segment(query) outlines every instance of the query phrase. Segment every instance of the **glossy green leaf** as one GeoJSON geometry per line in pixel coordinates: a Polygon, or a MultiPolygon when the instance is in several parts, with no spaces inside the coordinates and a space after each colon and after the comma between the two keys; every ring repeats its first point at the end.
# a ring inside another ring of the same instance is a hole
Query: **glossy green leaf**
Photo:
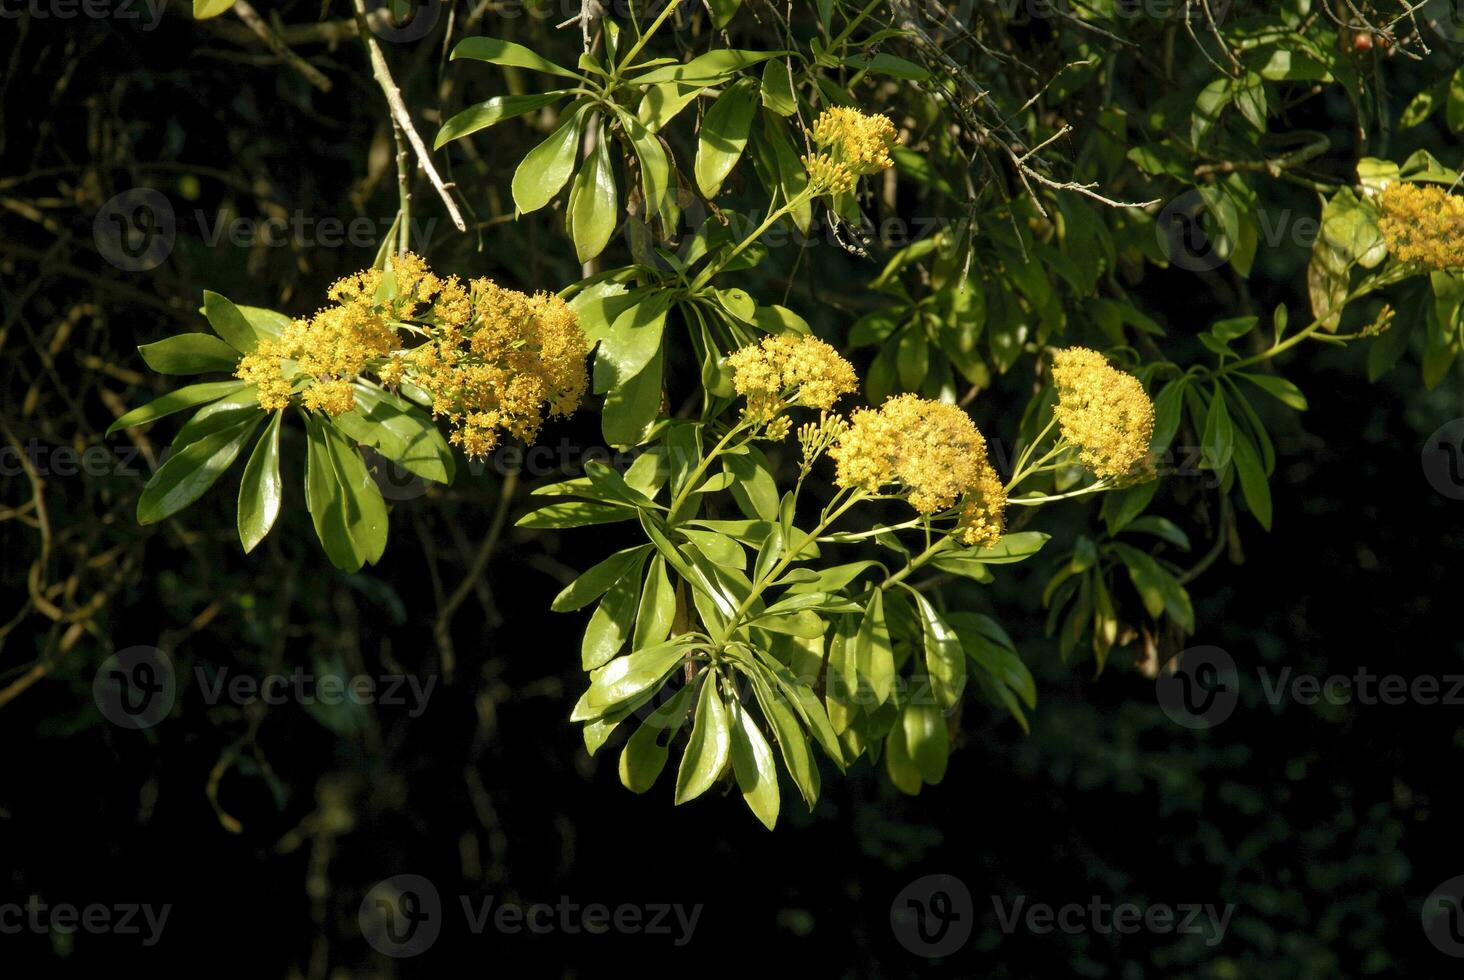
{"type": "Polygon", "coordinates": [[[638,794],[648,791],[654,784],[663,770],[667,759],[670,741],[682,724],[690,706],[692,690],[691,686],[683,686],[665,703],[652,712],[627,741],[619,760],[619,774],[622,784],[628,789],[638,794]]]}
{"type": "Polygon", "coordinates": [[[204,314],[213,330],[232,348],[241,353],[251,353],[257,346],[262,332],[271,335],[273,331],[261,330],[262,319],[257,317],[252,322],[242,309],[220,294],[204,290],[204,314]]]}
{"type": "Polygon", "coordinates": [[[578,260],[583,263],[598,256],[606,247],[619,221],[618,206],[618,194],[613,172],[608,142],[602,130],[594,149],[575,178],[568,217],[578,260]]]}
{"type": "Polygon", "coordinates": [[[279,442],[283,412],[275,411],[246,464],[239,492],[237,512],[237,528],[244,552],[251,552],[268,533],[279,515],[282,497],[282,484],[279,466],[279,442]]]}
{"type": "Polygon", "coordinates": [[[198,500],[234,462],[262,418],[262,413],[256,412],[207,433],[181,446],[174,446],[172,453],[146,484],[139,499],[137,510],[138,523],[146,525],[164,520],[198,500]]]}
{"type": "Polygon", "coordinates": [[[719,779],[729,760],[731,747],[729,712],[717,688],[716,676],[709,670],[703,670],[701,677],[701,687],[695,711],[693,730],[684,752],[678,773],[674,803],[679,805],[703,794],[719,779]]]}
{"type": "Polygon", "coordinates": [[[780,806],[780,797],[776,765],[770,746],[750,714],[739,702],[733,701],[729,707],[732,718],[730,726],[731,740],[730,750],[735,779],[749,808],[764,826],[771,831],[775,827],[780,806]]]}
{"type": "Polygon", "coordinates": [[[544,58],[528,48],[516,43],[491,37],[471,37],[459,42],[450,55],[452,60],[465,59],[481,61],[504,66],[520,67],[572,79],[580,79],[576,73],[544,58]]]}
{"type": "Polygon", "coordinates": [[[707,112],[700,127],[694,169],[696,181],[704,196],[710,199],[716,196],[724,181],[744,152],[747,143],[749,130],[757,105],[754,82],[747,80],[728,87],[707,112]]]}
{"type": "Polygon", "coordinates": [[[455,470],[455,460],[450,446],[426,411],[413,405],[396,395],[373,385],[358,381],[352,385],[356,408],[333,418],[335,425],[352,440],[370,447],[415,475],[439,483],[451,483],[455,470]]]}
{"type": "Polygon", "coordinates": [[[223,381],[197,384],[177,389],[126,413],[110,425],[105,434],[109,436],[124,429],[145,424],[178,412],[237,393],[247,385],[244,381],[223,381]]]}
{"type": "Polygon", "coordinates": [[[512,179],[511,190],[515,205],[520,212],[531,213],[547,205],[568,181],[574,169],[579,145],[581,112],[577,110],[570,113],[549,136],[528,153],[519,164],[512,179]]]}
{"type": "Polygon", "coordinates": [[[137,347],[147,366],[158,373],[170,375],[185,375],[219,371],[234,372],[240,354],[227,343],[214,336],[203,333],[185,333],[166,338],[160,341],[137,347]]]}
{"type": "Polygon", "coordinates": [[[548,92],[526,95],[496,96],[456,114],[447,120],[436,135],[434,148],[439,149],[447,143],[493,126],[500,122],[537,110],[560,100],[568,93],[562,89],[548,92]]]}
{"type": "Polygon", "coordinates": [[[551,604],[551,610],[557,612],[567,612],[581,609],[597,599],[628,574],[631,569],[651,551],[651,545],[640,545],[617,552],[587,570],[561,591],[551,604]]]}

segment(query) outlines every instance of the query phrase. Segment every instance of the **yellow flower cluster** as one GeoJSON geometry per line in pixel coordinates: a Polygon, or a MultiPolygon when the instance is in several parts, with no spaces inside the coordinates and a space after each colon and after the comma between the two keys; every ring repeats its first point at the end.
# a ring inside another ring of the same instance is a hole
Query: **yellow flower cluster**
{"type": "Polygon", "coordinates": [[[851,107],[835,106],[824,110],[815,120],[812,132],[814,141],[819,147],[832,149],[834,158],[856,175],[866,175],[876,173],[893,165],[890,150],[897,140],[896,130],[889,118],[878,114],[867,114],[851,107]]]}
{"type": "Polygon", "coordinates": [[[812,336],[777,335],[764,338],[759,345],[750,345],[734,352],[727,359],[733,371],[733,385],[738,394],[746,398],[745,417],[754,422],[771,422],[790,404],[828,410],[840,396],[857,390],[858,382],[853,366],[830,345],[812,336]]]}
{"type": "Polygon", "coordinates": [[[802,157],[814,193],[846,193],[852,190],[858,177],[876,173],[893,165],[889,152],[898,137],[892,122],[884,115],[868,114],[851,107],[836,106],[825,110],[815,119],[811,135],[820,152],[802,157]]]}
{"type": "Polygon", "coordinates": [[[1112,367],[1101,353],[1084,348],[1070,348],[1056,352],[1051,372],[1058,391],[1058,402],[1055,412],[1064,439],[1078,448],[1081,462],[1099,478],[1127,476],[1147,458],[1154,425],[1153,405],[1137,378],[1112,367]]]}
{"type": "Polygon", "coordinates": [[[1442,271],[1464,268],[1464,197],[1449,193],[1438,187],[1394,182],[1382,190],[1378,201],[1381,211],[1378,226],[1390,253],[1401,262],[1418,264],[1430,269],[1442,271]]]}
{"type": "Polygon", "coordinates": [[[835,162],[827,153],[810,156],[804,155],[802,160],[808,173],[809,183],[815,194],[832,193],[847,193],[853,189],[856,179],[855,175],[845,164],[835,162]]]}
{"type": "Polygon", "coordinates": [[[932,514],[950,508],[963,496],[967,497],[962,510],[963,539],[969,543],[988,542],[999,536],[1006,496],[989,460],[985,440],[965,411],[957,406],[906,394],[890,398],[878,409],[864,409],[854,412],[849,426],[829,452],[836,463],[836,484],[873,493],[893,483],[905,488],[910,504],[922,514],[932,514]]]}
{"type": "Polygon", "coordinates": [[[460,296],[454,292],[447,305],[435,304],[436,322],[425,343],[402,355],[404,373],[433,398],[433,414],[445,416],[455,427],[449,438],[471,456],[483,456],[497,446],[500,429],[524,441],[533,440],[546,415],[569,415],[578,404],[586,388],[585,360],[589,349],[574,310],[559,297],[542,291],[530,296],[481,278],[473,280],[460,296]]]}
{"type": "Polygon", "coordinates": [[[336,416],[354,409],[353,381],[398,346],[399,338],[393,323],[416,316],[419,305],[444,289],[445,284],[429,271],[424,261],[413,254],[396,258],[392,276],[375,269],[361,271],[334,282],[327,294],[333,304],[310,317],[293,320],[278,337],[262,337],[255,350],[241,359],[235,376],[255,385],[261,407],[270,412],[288,406],[294,386],[291,379],[297,375],[305,381],[300,398],[306,408],[336,416]]]}
{"type": "Polygon", "coordinates": [[[454,427],[450,439],[472,456],[484,455],[497,444],[500,429],[526,441],[534,438],[546,413],[566,415],[578,404],[587,384],[584,362],[589,350],[574,311],[560,298],[543,292],[532,296],[478,278],[465,285],[456,276],[436,277],[421,258],[410,254],[394,258],[390,273],[370,269],[339,280],[327,294],[335,305],[290,324],[278,338],[262,338],[256,351],[241,359],[236,376],[256,386],[262,408],[273,410],[289,405],[296,375],[302,379],[301,400],[306,408],[337,415],[354,409],[353,381],[368,371],[389,388],[409,380],[432,396],[434,415],[445,416],[454,427]],[[401,351],[397,324],[411,321],[427,340],[417,347],[401,351]]]}

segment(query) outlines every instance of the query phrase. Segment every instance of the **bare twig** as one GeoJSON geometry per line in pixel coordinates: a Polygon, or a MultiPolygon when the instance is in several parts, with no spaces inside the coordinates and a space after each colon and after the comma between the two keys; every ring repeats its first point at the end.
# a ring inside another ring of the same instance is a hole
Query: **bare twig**
{"type": "MultiPolygon", "coordinates": [[[[454,200],[432,161],[430,153],[413,123],[400,91],[393,80],[378,42],[366,30],[361,34],[368,50],[375,79],[385,95],[394,120],[404,133],[417,155],[419,164],[443,201],[455,226],[459,231],[466,232],[467,226],[454,200]]],[[[358,18],[363,20],[366,16],[365,0],[354,0],[358,18]]]]}
{"type": "Polygon", "coordinates": [[[313,86],[323,92],[330,92],[333,86],[330,80],[290,48],[246,0],[235,0],[233,8],[245,25],[279,57],[313,86]]]}

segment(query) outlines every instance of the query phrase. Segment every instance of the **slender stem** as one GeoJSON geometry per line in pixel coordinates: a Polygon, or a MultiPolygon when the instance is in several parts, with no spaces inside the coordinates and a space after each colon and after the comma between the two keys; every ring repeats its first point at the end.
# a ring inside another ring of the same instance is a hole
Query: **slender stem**
{"type": "Polygon", "coordinates": [[[1049,452],[1025,468],[1015,473],[1004,489],[1008,494],[1024,479],[1040,471],[1045,464],[1056,458],[1072,447],[1060,440],[1049,452]]]}
{"type": "Polygon", "coordinates": [[[1041,443],[1056,423],[1057,419],[1055,413],[1050,418],[1048,423],[1029,445],[1025,447],[1019,455],[1013,470],[1014,474],[1021,472],[1023,467],[1027,462],[1031,454],[1041,443]]]}
{"type": "Polygon", "coordinates": [[[848,493],[849,497],[837,506],[826,512],[818,525],[802,540],[796,543],[786,542],[784,554],[765,575],[755,582],[747,597],[740,604],[714,642],[718,648],[722,647],[740,626],[743,618],[761,594],[787,567],[797,556],[808,542],[814,540],[846,511],[867,496],[863,492],[840,490],[833,500],[837,501],[840,495],[848,493]]]}
{"type": "Polygon", "coordinates": [[[696,291],[709,282],[719,272],[729,264],[744,250],[752,244],[779,219],[790,212],[805,200],[810,199],[813,195],[806,189],[776,210],[772,211],[759,227],[735,246],[718,265],[710,265],[697,276],[692,285],[692,290],[696,291]]]}
{"type": "Polygon", "coordinates": [[[872,0],[869,4],[861,10],[831,42],[827,50],[835,50],[842,45],[862,21],[868,17],[884,0],[872,0]]]}
{"type": "Polygon", "coordinates": [[[1081,489],[1061,494],[1019,498],[1009,498],[1007,502],[1009,505],[1030,506],[1070,499],[1081,496],[1110,489],[1110,485],[1101,480],[1081,489]]]}
{"type": "Polygon", "coordinates": [[[621,60],[620,68],[616,69],[617,77],[621,70],[628,68],[633,64],[634,59],[667,18],[679,6],[680,0],[669,0],[666,6],[651,24],[647,30],[641,35],[625,57],[621,60]]]}
{"type": "Polygon", "coordinates": [[[935,556],[949,547],[954,540],[953,536],[944,536],[929,546],[919,555],[914,558],[902,569],[898,572],[890,575],[877,587],[883,591],[905,580],[910,574],[918,569],[935,556]]]}
{"type": "Polygon", "coordinates": [[[745,423],[740,421],[732,427],[703,459],[696,466],[671,504],[668,514],[668,521],[674,525],[681,507],[690,497],[699,480],[713,460],[725,449],[733,436],[744,429],[745,423]]]}

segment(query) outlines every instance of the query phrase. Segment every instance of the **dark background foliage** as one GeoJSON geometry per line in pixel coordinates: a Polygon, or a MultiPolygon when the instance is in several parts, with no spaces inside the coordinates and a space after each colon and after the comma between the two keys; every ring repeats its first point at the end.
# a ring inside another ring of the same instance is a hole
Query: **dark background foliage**
{"type": "MultiPolygon", "coordinates": [[[[107,424],[167,381],[147,374],[132,348],[198,322],[201,289],[297,314],[311,311],[332,278],[370,263],[375,246],[208,244],[205,229],[231,215],[377,220],[396,209],[390,130],[357,41],[309,47],[335,86],[320,94],[224,21],[198,25],[171,8],[153,28],[120,18],[6,19],[0,192],[0,368],[5,446],[0,544],[5,627],[0,656],[0,902],[172,904],[172,914],[156,946],[122,935],[0,934],[0,961],[19,975],[88,975],[123,964],[233,976],[583,975],[618,963],[859,976],[1445,976],[1454,964],[1428,944],[1418,918],[1427,893],[1464,869],[1452,783],[1461,743],[1460,705],[1269,704],[1259,673],[1447,675],[1462,672],[1451,608],[1463,546],[1457,508],[1423,479],[1418,456],[1427,434],[1462,412],[1457,375],[1425,392],[1413,357],[1370,385],[1363,348],[1302,352],[1286,373],[1312,396],[1307,414],[1276,413],[1275,531],[1248,533],[1195,582],[1199,642],[1222,646],[1239,662],[1243,697],[1232,719],[1207,733],[1181,729],[1160,712],[1150,679],[1121,657],[1096,679],[1087,660],[1060,661],[1037,598],[1052,562],[1018,566],[989,592],[1040,684],[1032,732],[969,705],[945,783],[904,798],[865,763],[826,787],[812,816],[791,805],[776,834],[763,831],[732,796],[673,808],[665,785],[640,798],[619,787],[613,751],[589,759],[567,715],[582,679],[575,650],[582,617],[546,611],[567,577],[609,550],[606,532],[506,533],[473,575],[501,499],[502,465],[467,468],[452,487],[397,502],[385,561],[354,577],[333,571],[313,539],[295,478],[287,477],[285,519],[253,557],[239,553],[230,492],[211,494],[179,519],[139,529],[131,511],[164,435],[102,439],[107,424]],[[447,901],[703,904],[691,943],[650,935],[473,935],[451,914],[441,940],[420,959],[389,961],[361,940],[356,909],[375,882],[404,871],[428,876],[447,901]],[[194,671],[258,675],[295,670],[434,678],[426,709],[208,704],[194,671]],[[992,903],[1233,903],[1225,937],[1002,932],[992,903]],[[161,725],[136,733],[106,723],[90,694],[94,673],[113,651],[142,643],[168,651],[181,679],[177,706],[161,725]],[[91,221],[111,195],[137,185],[162,189],[178,212],[177,246],[149,273],[119,272],[96,252],[91,221]],[[973,895],[974,937],[958,955],[930,962],[902,948],[890,926],[891,903],[906,884],[933,872],[956,875],[973,895]],[[98,472],[67,474],[58,461],[97,445],[111,448],[98,472]],[[18,452],[43,465],[40,512],[18,452]],[[36,575],[57,616],[27,600],[36,575]],[[463,604],[442,618],[444,599],[467,582],[463,604]]],[[[474,234],[456,237],[422,185],[416,198],[438,223],[423,250],[439,266],[535,289],[573,280],[579,270],[544,220],[512,221],[512,204],[473,188],[474,234]]],[[[877,264],[818,248],[791,301],[821,328],[837,323],[877,264]]],[[[1141,295],[1181,335],[1213,318],[1192,277],[1174,271],[1146,279],[1141,295]]],[[[462,92],[432,90],[442,46],[431,40],[390,50],[411,104],[463,103],[462,92]]],[[[1257,304],[1302,307],[1303,247],[1263,253],[1257,304]]],[[[502,174],[525,148],[507,127],[454,161],[457,181],[502,174]]],[[[588,412],[542,433],[567,473],[598,440],[588,412]]],[[[1294,186],[1287,208],[1313,209],[1315,196],[1294,186]]],[[[511,519],[528,507],[522,486],[503,511],[511,519]]],[[[1415,137],[1449,161],[1438,131],[1415,137]]],[[[295,23],[317,13],[288,4],[295,23]]]]}

